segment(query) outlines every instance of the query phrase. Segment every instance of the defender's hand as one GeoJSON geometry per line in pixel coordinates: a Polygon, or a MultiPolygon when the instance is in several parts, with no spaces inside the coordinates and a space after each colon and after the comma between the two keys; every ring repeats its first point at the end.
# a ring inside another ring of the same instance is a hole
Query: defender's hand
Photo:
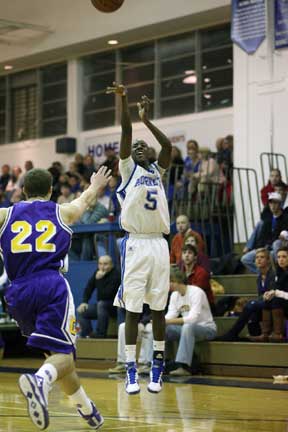
{"type": "Polygon", "coordinates": [[[144,95],[141,99],[141,102],[137,103],[138,111],[139,116],[141,121],[146,122],[144,121],[148,120],[149,107],[151,102],[150,101],[148,97],[144,95]]]}
{"type": "Polygon", "coordinates": [[[106,167],[107,166],[101,166],[97,172],[98,173],[93,173],[90,179],[90,182],[92,186],[96,186],[98,190],[99,189],[106,186],[111,178],[111,170],[106,167]]]}
{"type": "Polygon", "coordinates": [[[127,92],[127,91],[124,85],[120,84],[118,84],[115,82],[113,82],[113,86],[108,86],[106,89],[106,94],[110,94],[112,93],[117,94],[121,96],[126,96],[127,92]]]}

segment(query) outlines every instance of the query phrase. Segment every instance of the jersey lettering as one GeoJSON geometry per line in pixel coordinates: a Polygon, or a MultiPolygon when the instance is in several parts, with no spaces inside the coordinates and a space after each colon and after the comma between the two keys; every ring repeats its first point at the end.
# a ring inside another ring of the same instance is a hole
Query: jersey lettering
{"type": "Polygon", "coordinates": [[[14,253],[19,253],[32,252],[32,245],[29,243],[24,243],[27,238],[32,234],[32,226],[26,221],[15,221],[11,226],[11,231],[14,233],[18,233],[11,241],[11,251],[14,253]]]}
{"type": "Polygon", "coordinates": [[[152,210],[153,211],[157,209],[157,201],[156,196],[158,195],[158,191],[156,190],[151,190],[147,192],[146,200],[149,202],[145,203],[144,208],[148,210],[152,210]]]}
{"type": "Polygon", "coordinates": [[[154,178],[154,179],[150,177],[146,176],[142,176],[136,180],[135,187],[143,185],[150,186],[160,186],[160,178],[154,178]]]}
{"type": "MultiPolygon", "coordinates": [[[[18,234],[11,240],[11,253],[23,253],[32,252],[32,244],[28,242],[26,244],[25,241],[32,233],[33,228],[31,224],[26,221],[15,221],[11,226],[11,231],[18,234]]],[[[36,231],[42,233],[36,238],[35,243],[35,250],[38,252],[56,252],[56,245],[53,243],[49,243],[50,239],[56,234],[56,227],[52,221],[48,220],[39,220],[35,225],[36,231]]]]}

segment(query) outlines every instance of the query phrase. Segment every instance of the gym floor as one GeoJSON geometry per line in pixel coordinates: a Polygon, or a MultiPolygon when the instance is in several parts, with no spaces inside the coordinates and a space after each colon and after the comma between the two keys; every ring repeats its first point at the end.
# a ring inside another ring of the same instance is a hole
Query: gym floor
{"type": "MultiPolygon", "coordinates": [[[[174,432],[192,432],[196,431],[219,432],[275,432],[288,432],[287,399],[287,385],[282,385],[273,386],[272,380],[234,379],[204,377],[193,377],[189,379],[174,378],[173,382],[165,382],[163,390],[160,394],[154,395],[146,392],[147,378],[141,378],[141,394],[133,396],[128,396],[125,391],[124,381],[123,377],[108,378],[105,374],[87,370],[80,372],[81,381],[89,396],[94,400],[105,419],[105,423],[101,430],[105,431],[174,432]]],[[[18,389],[17,383],[20,370],[16,373],[5,372],[3,368],[0,372],[0,432],[28,432],[36,430],[28,418],[26,408],[26,402],[18,389]]],[[[50,418],[49,432],[78,432],[88,430],[56,385],[50,394],[49,404],[50,418]]]]}

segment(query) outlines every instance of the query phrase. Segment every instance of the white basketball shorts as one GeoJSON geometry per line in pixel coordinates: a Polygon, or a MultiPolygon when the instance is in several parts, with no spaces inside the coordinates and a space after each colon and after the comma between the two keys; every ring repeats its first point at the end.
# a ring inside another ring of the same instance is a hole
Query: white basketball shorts
{"type": "Polygon", "coordinates": [[[143,308],[143,303],[147,303],[151,310],[161,311],[165,309],[167,301],[169,289],[170,267],[170,263],[168,243],[161,234],[157,235],[135,234],[127,234],[121,244],[121,285],[115,298],[114,305],[119,307],[123,307],[130,312],[141,313],[143,308]]]}

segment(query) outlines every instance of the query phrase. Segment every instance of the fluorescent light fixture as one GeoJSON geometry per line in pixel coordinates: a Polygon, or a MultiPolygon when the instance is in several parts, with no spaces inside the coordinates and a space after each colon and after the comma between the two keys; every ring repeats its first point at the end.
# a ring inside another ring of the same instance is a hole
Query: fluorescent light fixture
{"type": "Polygon", "coordinates": [[[110,45],[117,45],[118,43],[118,41],[116,40],[109,40],[108,43],[110,45]]]}
{"type": "Polygon", "coordinates": [[[7,63],[4,67],[4,70],[8,71],[13,69],[13,66],[8,64],[7,63]]]}
{"type": "Polygon", "coordinates": [[[186,70],[185,73],[187,75],[195,74],[195,70],[186,70]]]}
{"type": "Polygon", "coordinates": [[[204,98],[208,100],[212,98],[212,95],[211,94],[205,93],[203,96],[204,98]]]}
{"type": "Polygon", "coordinates": [[[193,85],[197,83],[197,76],[195,75],[191,75],[186,77],[185,77],[182,82],[185,84],[188,84],[193,85]]]}

